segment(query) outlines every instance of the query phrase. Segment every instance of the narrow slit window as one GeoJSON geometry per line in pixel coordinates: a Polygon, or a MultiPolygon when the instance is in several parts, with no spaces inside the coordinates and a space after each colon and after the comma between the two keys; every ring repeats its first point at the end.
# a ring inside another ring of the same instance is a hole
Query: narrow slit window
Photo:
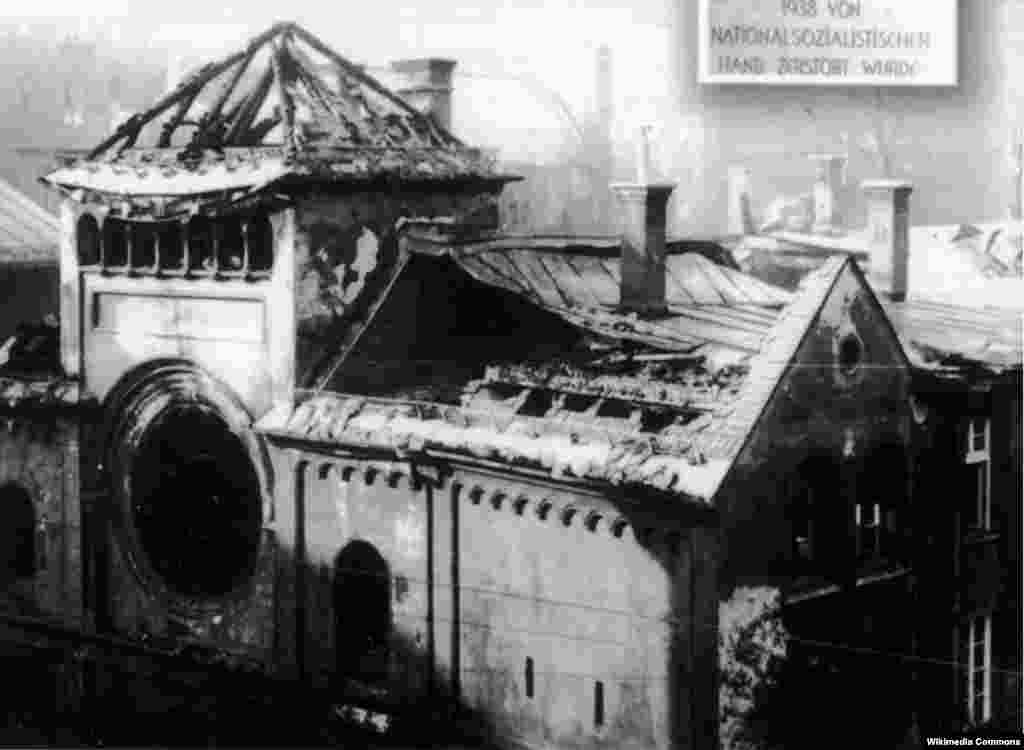
{"type": "Polygon", "coordinates": [[[157,227],[152,223],[134,223],[130,226],[131,246],[131,268],[138,271],[150,271],[155,270],[157,263],[157,227]]]}
{"type": "Polygon", "coordinates": [[[129,239],[126,224],[116,219],[107,219],[103,224],[102,239],[104,253],[104,268],[109,269],[122,269],[126,267],[128,262],[128,245],[129,239]]]}
{"type": "Polygon", "coordinates": [[[237,217],[227,217],[217,223],[216,227],[219,236],[218,251],[218,267],[220,271],[239,272],[243,270],[245,263],[245,250],[243,238],[243,228],[241,220],[237,217]]]}
{"type": "Polygon", "coordinates": [[[594,696],[594,723],[595,727],[603,727],[605,720],[604,686],[603,682],[597,681],[595,685],[594,696]]]}
{"type": "Polygon", "coordinates": [[[248,223],[246,228],[249,262],[249,270],[255,272],[265,272],[271,270],[273,261],[273,232],[271,224],[267,216],[261,214],[252,218],[248,223]]]}
{"type": "Polygon", "coordinates": [[[179,272],[185,270],[185,263],[184,240],[182,229],[182,225],[177,222],[168,222],[158,225],[159,259],[159,269],[174,272],[179,272]]]}
{"type": "Polygon", "coordinates": [[[534,676],[534,662],[531,657],[527,657],[525,664],[525,677],[524,675],[526,698],[533,698],[535,693],[534,676]]]}
{"type": "Polygon", "coordinates": [[[213,228],[210,221],[202,217],[192,218],[188,225],[187,233],[189,264],[189,271],[196,273],[208,273],[214,271],[216,267],[216,260],[213,249],[213,228]]]}
{"type": "Polygon", "coordinates": [[[96,266],[101,263],[100,240],[100,232],[96,219],[89,215],[84,215],[79,219],[77,227],[77,243],[78,259],[80,267],[89,267],[96,266]]]}

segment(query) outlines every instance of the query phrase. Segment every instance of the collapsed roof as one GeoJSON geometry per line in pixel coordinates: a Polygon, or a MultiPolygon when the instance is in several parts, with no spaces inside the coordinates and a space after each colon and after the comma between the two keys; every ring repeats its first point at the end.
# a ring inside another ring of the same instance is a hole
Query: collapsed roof
{"type": "Polygon", "coordinates": [[[55,263],[57,259],[60,227],[58,219],[4,180],[0,179],[0,263],[55,263]]]}
{"type": "Polygon", "coordinates": [[[509,238],[458,246],[419,241],[412,252],[453,259],[462,272],[488,287],[517,295],[573,324],[601,343],[589,359],[493,363],[481,377],[465,385],[459,403],[440,403],[412,398],[385,398],[317,391],[303,395],[296,407],[270,412],[258,427],[274,438],[393,450],[400,455],[460,454],[522,466],[580,480],[651,487],[702,503],[709,501],[739,453],[848,260],[836,259],[810,276],[797,294],[790,294],[693,253],[670,255],[669,314],[653,321],[617,312],[618,242],[509,238]]]}
{"type": "MultiPolygon", "coordinates": [[[[292,23],[279,23],[250,41],[242,50],[200,68],[149,109],[132,116],[82,160],[73,161],[43,178],[81,200],[139,196],[154,198],[229,193],[237,197],[286,180],[353,182],[395,178],[408,181],[507,181],[479,151],[469,147],[306,30],[292,23]]],[[[157,208],[174,212],[175,201],[169,207],[156,200],[157,208]]]]}

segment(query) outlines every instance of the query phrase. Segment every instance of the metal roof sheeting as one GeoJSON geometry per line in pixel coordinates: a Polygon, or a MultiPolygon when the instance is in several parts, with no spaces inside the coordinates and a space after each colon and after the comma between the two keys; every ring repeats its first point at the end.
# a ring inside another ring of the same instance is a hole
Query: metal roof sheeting
{"type": "Polygon", "coordinates": [[[971,308],[920,300],[911,300],[903,302],[882,302],[890,318],[905,345],[915,350],[925,363],[939,363],[946,358],[961,358],[997,369],[1021,368],[1024,363],[1024,314],[1008,310],[971,308]]]}
{"type": "MultiPolygon", "coordinates": [[[[602,257],[555,248],[511,247],[507,245],[490,248],[486,246],[456,251],[453,255],[465,269],[480,280],[530,297],[547,307],[604,308],[617,306],[619,301],[620,257],[602,257]]],[[[780,307],[791,301],[791,294],[739,271],[721,266],[697,253],[671,254],[666,259],[667,282],[666,294],[669,307],[724,306],[780,307]]]]}
{"type": "Polygon", "coordinates": [[[59,223],[58,219],[0,178],[0,262],[56,262],[59,242],[59,223]]]}
{"type": "Polygon", "coordinates": [[[617,254],[618,240],[568,246],[556,240],[547,245],[541,239],[518,240],[507,238],[447,250],[463,269],[479,281],[524,296],[579,325],[615,337],[649,342],[660,347],[687,350],[709,344],[753,353],[759,351],[763,339],[774,324],[780,310],[794,295],[736,270],[719,265],[697,253],[672,254],[666,258],[668,315],[644,320],[618,312],[621,262],[617,254]]]}

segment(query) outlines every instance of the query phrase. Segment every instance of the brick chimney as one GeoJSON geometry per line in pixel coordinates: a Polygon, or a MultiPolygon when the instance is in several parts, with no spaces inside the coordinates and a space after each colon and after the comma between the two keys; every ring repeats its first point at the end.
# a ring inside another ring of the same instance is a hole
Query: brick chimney
{"type": "Polygon", "coordinates": [[[456,64],[455,60],[439,58],[423,58],[395,61],[391,63],[392,70],[404,77],[404,85],[398,89],[397,93],[418,110],[426,114],[430,114],[441,127],[448,131],[452,130],[452,74],[456,64]]]}
{"type": "Polygon", "coordinates": [[[870,258],[869,277],[877,290],[894,301],[904,301],[908,292],[909,260],[909,203],[913,186],[908,182],[896,180],[870,180],[862,183],[862,189],[866,198],[868,223],[867,236],[870,258]]]}
{"type": "Polygon", "coordinates": [[[638,165],[638,173],[636,183],[612,183],[611,188],[620,204],[621,250],[620,283],[620,310],[646,316],[653,316],[666,313],[666,229],[668,200],[674,188],[673,184],[654,182],[649,179],[649,149],[644,131],[638,165]]]}

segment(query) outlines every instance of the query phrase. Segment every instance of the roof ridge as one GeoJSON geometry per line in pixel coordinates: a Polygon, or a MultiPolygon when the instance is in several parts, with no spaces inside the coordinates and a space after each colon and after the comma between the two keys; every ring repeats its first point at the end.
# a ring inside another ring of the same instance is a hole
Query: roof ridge
{"type": "Polygon", "coordinates": [[[722,474],[722,482],[746,446],[786,372],[846,266],[854,261],[848,256],[837,256],[830,259],[803,279],[793,301],[784,309],[764,340],[760,352],[749,360],[750,369],[741,393],[731,408],[727,427],[728,437],[719,450],[728,456],[729,468],[722,474]]]}

